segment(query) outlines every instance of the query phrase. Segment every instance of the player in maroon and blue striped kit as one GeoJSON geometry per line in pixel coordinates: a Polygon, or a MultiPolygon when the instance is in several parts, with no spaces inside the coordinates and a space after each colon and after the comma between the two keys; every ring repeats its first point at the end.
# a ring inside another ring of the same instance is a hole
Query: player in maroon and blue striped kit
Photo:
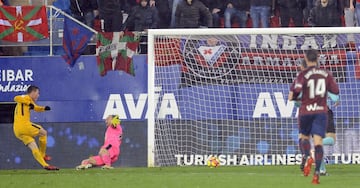
{"type": "Polygon", "coordinates": [[[306,160],[303,173],[307,177],[310,173],[313,160],[310,155],[310,136],[313,136],[315,152],[315,171],[312,182],[314,184],[319,184],[320,165],[323,159],[323,152],[322,139],[325,135],[328,119],[328,107],[327,105],[328,91],[338,96],[339,92],[339,88],[330,71],[318,67],[318,52],[312,49],[305,52],[305,59],[307,67],[305,70],[301,71],[295,80],[295,84],[291,89],[293,100],[297,99],[300,94],[302,95],[301,100],[301,105],[299,111],[299,127],[302,137],[300,142],[301,150],[306,160]]]}

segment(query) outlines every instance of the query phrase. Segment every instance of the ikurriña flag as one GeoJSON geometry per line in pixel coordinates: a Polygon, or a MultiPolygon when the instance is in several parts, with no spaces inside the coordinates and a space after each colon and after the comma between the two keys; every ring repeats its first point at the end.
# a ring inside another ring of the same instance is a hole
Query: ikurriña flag
{"type": "Polygon", "coordinates": [[[131,75],[135,75],[132,57],[136,52],[138,48],[139,44],[140,38],[138,34],[134,32],[125,32],[122,36],[122,32],[102,32],[97,35],[98,42],[97,40],[97,63],[101,76],[105,76],[107,73],[107,71],[116,70],[121,70],[131,75]]]}
{"type": "Polygon", "coordinates": [[[34,41],[46,38],[48,38],[49,34],[48,29],[48,23],[46,11],[46,6],[0,6],[0,40],[8,41],[13,42],[27,42],[34,41]]]}
{"type": "Polygon", "coordinates": [[[80,56],[83,52],[87,46],[87,45],[94,33],[88,29],[71,19],[72,18],[65,17],[64,20],[64,24],[63,43],[63,47],[66,54],[63,57],[67,64],[68,64],[72,67],[75,65],[76,61],[80,56]]]}

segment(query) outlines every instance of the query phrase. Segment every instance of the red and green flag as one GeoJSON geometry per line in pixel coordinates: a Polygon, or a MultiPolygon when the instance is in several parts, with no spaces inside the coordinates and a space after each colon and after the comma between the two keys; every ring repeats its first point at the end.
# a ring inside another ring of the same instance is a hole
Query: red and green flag
{"type": "Polygon", "coordinates": [[[27,42],[34,41],[46,38],[49,36],[48,29],[48,24],[46,10],[46,6],[0,6],[0,40],[3,40],[13,42],[27,42]]]}
{"type": "Polygon", "coordinates": [[[97,36],[98,39],[97,44],[97,64],[99,68],[100,74],[101,76],[105,76],[107,73],[107,71],[116,70],[121,70],[131,75],[135,76],[133,63],[132,58],[136,51],[139,45],[140,38],[137,33],[131,32],[125,32],[123,36],[120,32],[100,32],[97,36]]]}

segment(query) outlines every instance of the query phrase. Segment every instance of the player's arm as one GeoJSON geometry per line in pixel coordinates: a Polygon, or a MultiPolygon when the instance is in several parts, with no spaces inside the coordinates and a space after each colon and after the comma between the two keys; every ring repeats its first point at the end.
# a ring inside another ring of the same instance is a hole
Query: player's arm
{"type": "Polygon", "coordinates": [[[38,112],[42,112],[45,111],[45,106],[41,106],[34,104],[34,111],[38,112]]]}
{"type": "Polygon", "coordinates": [[[42,112],[50,110],[50,107],[48,106],[42,106],[36,105],[34,102],[34,110],[37,112],[42,112]]]}
{"type": "Polygon", "coordinates": [[[340,98],[340,96],[330,92],[328,92],[328,97],[332,100],[330,101],[337,102],[338,102],[340,98]]]}
{"type": "Polygon", "coordinates": [[[336,95],[339,95],[339,87],[334,78],[332,74],[331,73],[330,71],[329,74],[327,78],[327,88],[328,92],[330,92],[336,95]]]}
{"type": "Polygon", "coordinates": [[[289,101],[293,100],[293,91],[292,91],[294,88],[295,82],[294,80],[290,86],[290,90],[288,95],[288,99],[289,101]]]}
{"type": "Polygon", "coordinates": [[[299,97],[302,92],[302,86],[303,86],[302,82],[302,78],[298,76],[295,81],[294,80],[293,86],[290,91],[290,92],[294,93],[292,95],[292,100],[297,100],[298,98],[302,98],[300,97],[299,97]]]}
{"type": "Polygon", "coordinates": [[[340,102],[340,96],[332,93],[330,92],[326,93],[328,94],[328,96],[331,100],[331,101],[335,103],[334,106],[338,106],[340,104],[339,100],[340,102]]]}

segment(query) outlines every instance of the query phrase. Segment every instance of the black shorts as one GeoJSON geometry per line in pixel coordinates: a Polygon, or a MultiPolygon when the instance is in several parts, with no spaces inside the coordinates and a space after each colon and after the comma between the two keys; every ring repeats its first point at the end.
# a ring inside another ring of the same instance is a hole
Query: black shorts
{"type": "Polygon", "coordinates": [[[335,133],[335,125],[333,111],[330,109],[328,109],[328,123],[326,133],[335,133]]]}

